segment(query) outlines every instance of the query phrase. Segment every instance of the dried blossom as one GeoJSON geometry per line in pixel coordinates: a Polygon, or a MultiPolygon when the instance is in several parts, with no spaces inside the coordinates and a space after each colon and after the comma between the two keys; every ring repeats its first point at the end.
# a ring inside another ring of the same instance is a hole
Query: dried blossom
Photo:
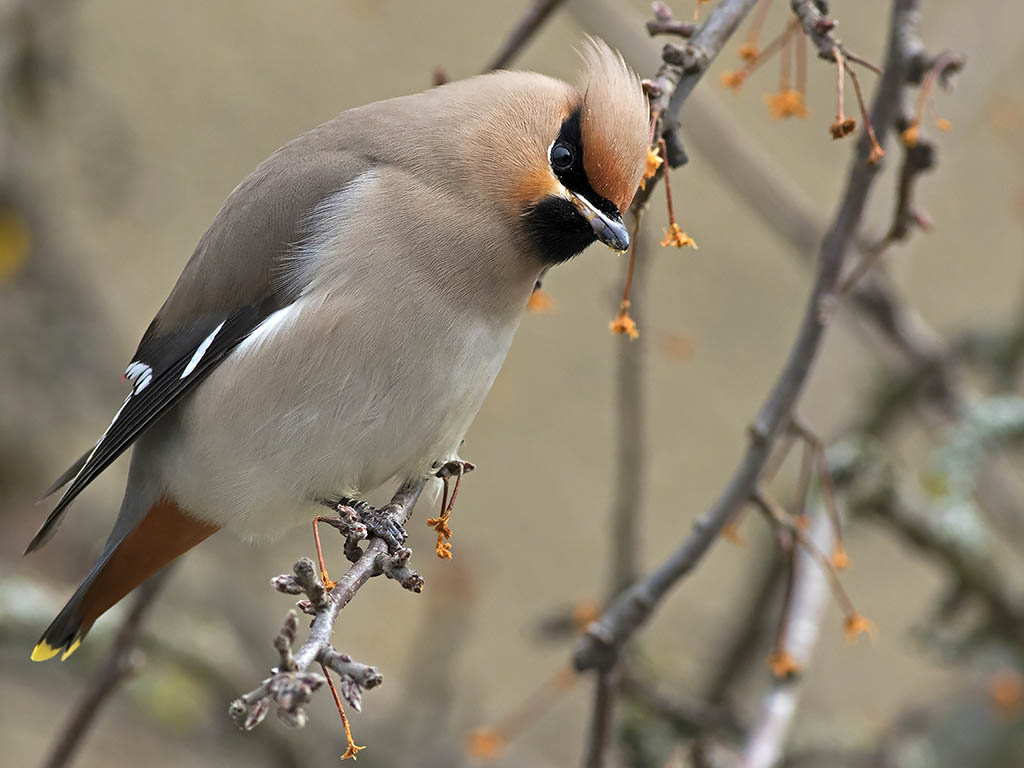
{"type": "Polygon", "coordinates": [[[877,631],[873,624],[864,616],[855,612],[850,612],[844,619],[844,629],[847,641],[854,642],[861,634],[867,634],[873,638],[877,637],[877,631]]]}
{"type": "Polygon", "coordinates": [[[645,189],[647,181],[656,175],[663,162],[662,158],[656,149],[652,148],[648,148],[646,159],[646,163],[645,170],[640,182],[640,189],[645,189]]]}
{"type": "Polygon", "coordinates": [[[625,335],[632,339],[636,339],[639,335],[635,321],[630,316],[628,311],[630,301],[624,300],[620,305],[620,310],[617,316],[609,325],[610,333],[618,335],[625,335]]]}
{"type": "Polygon", "coordinates": [[[773,652],[769,660],[769,664],[773,676],[782,679],[790,678],[796,675],[801,671],[802,667],[790,653],[782,648],[776,648],[773,652]]]}
{"type": "Polygon", "coordinates": [[[770,110],[773,119],[782,119],[790,117],[796,117],[805,118],[810,114],[806,107],[803,94],[793,89],[784,89],[774,93],[765,95],[764,99],[770,110]]]}
{"type": "Polygon", "coordinates": [[[675,221],[670,223],[670,228],[665,231],[665,239],[659,244],[663,247],[673,246],[679,248],[690,247],[697,251],[698,247],[694,240],[682,230],[675,221]]]}
{"type": "Polygon", "coordinates": [[[727,72],[722,74],[720,80],[723,86],[737,92],[741,89],[747,74],[745,70],[739,70],[734,72],[727,72]]]}

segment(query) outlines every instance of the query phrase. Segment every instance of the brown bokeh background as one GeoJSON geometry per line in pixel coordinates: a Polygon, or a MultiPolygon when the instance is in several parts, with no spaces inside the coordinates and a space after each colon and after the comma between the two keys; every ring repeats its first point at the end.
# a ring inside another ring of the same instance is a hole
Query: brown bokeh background
{"type": "MultiPolygon", "coordinates": [[[[222,201],[244,175],[281,143],[348,107],[429,87],[432,69],[441,64],[453,78],[472,75],[490,58],[526,2],[356,0],[156,2],[89,0],[59,4],[39,35],[58,63],[41,96],[46,109],[31,113],[9,92],[4,105],[19,137],[16,159],[47,226],[22,273],[0,281],[6,339],[0,367],[0,508],[6,532],[0,541],[0,681],[6,702],[0,728],[5,765],[34,765],[106,646],[117,612],[103,619],[78,655],[64,663],[30,664],[31,644],[97,555],[118,507],[127,461],[121,459],[88,490],[48,548],[24,560],[19,554],[48,509],[33,498],[103,430],[120,401],[118,378],[137,341],[222,201]]],[[[544,615],[605,593],[614,433],[614,363],[622,339],[607,332],[624,270],[622,258],[596,246],[547,278],[556,310],[524,318],[516,343],[462,451],[480,467],[463,487],[455,516],[454,563],[434,559],[424,503],[410,527],[416,563],[428,585],[419,598],[377,579],[344,612],[335,634],[337,647],[382,669],[386,684],[368,694],[353,722],[365,766],[390,765],[410,733],[441,743],[409,765],[455,765],[463,732],[506,714],[568,659],[568,643],[538,643],[535,627],[544,615]]],[[[698,145],[689,145],[691,163],[673,176],[676,210],[700,251],[656,250],[642,333],[650,349],[650,444],[642,561],[647,569],[674,548],[727,479],[744,446],[745,429],[782,362],[802,311],[810,274],[785,243],[718,177],[698,145]]],[[[313,547],[305,527],[274,544],[255,546],[218,536],[188,556],[147,625],[148,633],[207,662],[225,678],[215,685],[156,654],[147,672],[120,693],[85,746],[79,766],[277,765],[287,752],[307,765],[328,765],[344,745],[328,695],[317,695],[307,731],[289,732],[273,717],[259,727],[273,734],[234,735],[225,710],[230,697],[255,686],[275,658],[270,643],[290,603],[267,583],[313,547]]],[[[957,48],[969,56],[956,93],[937,95],[932,115],[950,117],[953,131],[939,136],[940,166],[919,187],[936,228],[889,255],[890,270],[927,319],[941,330],[1005,323],[1021,311],[1024,142],[1024,46],[1015,33],[1024,11],[1000,0],[928,2],[921,35],[930,49],[957,48]]],[[[879,626],[878,642],[844,643],[839,613],[831,608],[802,702],[796,740],[827,742],[870,738],[908,707],[947,696],[972,682],[970,674],[923,650],[912,632],[942,583],[941,573],[877,529],[857,526],[847,544],[855,567],[843,578],[859,609],[879,626]]],[[[746,546],[719,545],[671,596],[642,637],[645,651],[666,683],[685,690],[706,680],[771,544],[759,519],[745,523],[746,546]]],[[[775,88],[775,67],[769,64],[738,97],[718,86],[718,75],[735,60],[734,42],[699,89],[792,177],[827,223],[845,176],[851,148],[827,138],[833,111],[833,68],[810,60],[808,120],[772,122],[760,97],[775,88]]],[[[850,313],[841,308],[801,411],[825,436],[836,434],[856,413],[882,361],[850,313]]],[[[581,683],[509,747],[499,765],[560,766],[577,764],[590,689],[581,683]]],[[[540,32],[515,65],[572,79],[581,27],[565,9],[540,32]]],[[[874,62],[881,59],[888,2],[833,2],[845,42],[874,62]]],[[[889,220],[895,162],[877,186],[864,231],[881,233],[889,220]]],[[[925,457],[922,435],[904,435],[908,463],[925,457]]],[[[767,682],[767,666],[754,664],[751,692],[767,682]]],[[[652,236],[660,234],[665,215],[653,205],[652,236]]],[[[627,2],[640,22],[647,4],[627,2]]],[[[782,25],[782,3],[767,25],[782,25]]]]}

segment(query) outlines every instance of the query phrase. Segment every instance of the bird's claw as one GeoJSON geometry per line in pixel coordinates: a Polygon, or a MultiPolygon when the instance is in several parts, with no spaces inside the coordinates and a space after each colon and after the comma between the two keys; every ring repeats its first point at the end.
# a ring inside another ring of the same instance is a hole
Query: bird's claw
{"type": "Polygon", "coordinates": [[[363,538],[367,536],[376,536],[382,539],[387,545],[389,553],[393,553],[402,548],[408,537],[407,532],[402,524],[393,516],[390,506],[386,506],[379,509],[364,501],[347,498],[342,498],[336,503],[335,508],[344,515],[343,508],[354,511],[357,518],[357,523],[365,528],[365,534],[363,538]]]}

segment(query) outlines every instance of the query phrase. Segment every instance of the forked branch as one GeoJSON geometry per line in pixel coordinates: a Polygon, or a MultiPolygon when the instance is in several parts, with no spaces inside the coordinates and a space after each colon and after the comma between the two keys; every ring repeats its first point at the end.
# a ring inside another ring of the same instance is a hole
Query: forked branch
{"type": "MultiPolygon", "coordinates": [[[[382,677],[374,667],[359,663],[334,648],[331,641],[334,626],[342,610],[369,579],[382,574],[398,581],[405,588],[419,593],[424,581],[406,565],[412,550],[402,549],[390,555],[385,540],[372,536],[363,551],[350,538],[346,542],[346,553],[354,563],[329,592],[322,581],[312,560],[304,557],[295,563],[292,573],[273,578],[272,584],[278,591],[305,596],[288,615],[273,644],[280,657],[278,664],[258,687],[233,701],[228,712],[240,728],[250,730],[260,723],[272,707],[276,707],[278,715],[288,725],[302,727],[306,721],[304,706],[327,679],[328,669],[337,673],[342,681],[337,692],[358,711],[361,707],[361,690],[374,688],[382,682],[382,677]],[[292,650],[299,630],[299,611],[313,617],[308,636],[296,652],[292,650]],[[323,665],[325,675],[314,670],[315,664],[323,665]]],[[[387,507],[381,509],[402,525],[406,522],[426,482],[421,480],[401,486],[387,507]]],[[[354,756],[355,748],[350,736],[347,756],[354,756]]],[[[339,712],[345,717],[339,703],[339,712]]]]}

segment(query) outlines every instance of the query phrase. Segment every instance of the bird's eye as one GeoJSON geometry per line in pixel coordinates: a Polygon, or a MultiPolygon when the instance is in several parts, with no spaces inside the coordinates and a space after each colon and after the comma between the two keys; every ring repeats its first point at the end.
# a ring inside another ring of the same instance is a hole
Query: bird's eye
{"type": "Polygon", "coordinates": [[[574,158],[573,152],[567,145],[558,143],[554,145],[551,151],[550,156],[551,163],[554,168],[558,170],[566,170],[572,165],[574,158]]]}

